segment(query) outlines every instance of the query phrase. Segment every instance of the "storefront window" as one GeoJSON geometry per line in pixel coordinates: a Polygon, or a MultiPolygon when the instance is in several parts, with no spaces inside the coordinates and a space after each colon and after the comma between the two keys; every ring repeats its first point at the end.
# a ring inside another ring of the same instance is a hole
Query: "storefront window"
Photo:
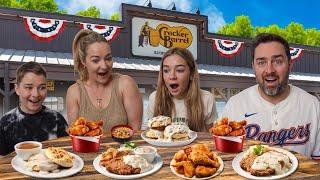
{"type": "Polygon", "coordinates": [[[63,97],[46,97],[46,98],[43,104],[47,107],[51,109],[59,112],[63,112],[64,108],[64,101],[63,97]]]}
{"type": "Polygon", "coordinates": [[[226,104],[226,102],[224,101],[216,101],[216,107],[219,119],[221,117],[223,110],[226,104]]]}

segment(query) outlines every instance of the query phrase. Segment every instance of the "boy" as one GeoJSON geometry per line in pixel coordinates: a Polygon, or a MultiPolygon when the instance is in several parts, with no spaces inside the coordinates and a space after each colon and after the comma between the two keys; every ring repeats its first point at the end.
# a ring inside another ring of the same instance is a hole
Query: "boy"
{"type": "Polygon", "coordinates": [[[47,93],[46,82],[46,72],[40,64],[35,62],[29,62],[24,64],[17,69],[15,89],[16,93],[19,97],[20,102],[19,106],[6,113],[0,120],[0,155],[5,155],[14,151],[14,145],[19,142],[31,140],[38,141],[43,141],[69,135],[65,131],[67,127],[67,122],[61,114],[55,111],[51,110],[44,106],[42,104],[45,99],[47,93]]]}

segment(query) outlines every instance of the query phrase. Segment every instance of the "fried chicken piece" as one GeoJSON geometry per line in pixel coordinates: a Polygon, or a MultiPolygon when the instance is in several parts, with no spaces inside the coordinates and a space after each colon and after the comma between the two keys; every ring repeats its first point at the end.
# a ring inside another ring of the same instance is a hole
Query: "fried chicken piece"
{"type": "Polygon", "coordinates": [[[227,117],[223,117],[221,120],[216,122],[214,126],[228,125],[228,123],[229,121],[227,117]]]}
{"type": "Polygon", "coordinates": [[[176,168],[180,168],[183,167],[184,174],[185,176],[190,178],[194,176],[195,174],[195,169],[194,165],[195,166],[193,162],[188,160],[189,161],[184,161],[173,163],[172,166],[176,168]]]}
{"type": "Polygon", "coordinates": [[[264,170],[260,170],[250,169],[250,171],[249,171],[252,175],[257,176],[267,176],[274,175],[275,173],[275,169],[268,167],[264,170]]]}
{"type": "Polygon", "coordinates": [[[234,130],[227,135],[229,136],[241,136],[245,134],[245,130],[243,126],[239,129],[235,130],[234,130]]]}
{"type": "Polygon", "coordinates": [[[125,175],[138,174],[142,171],[141,170],[140,168],[135,168],[130,165],[125,164],[123,161],[122,157],[116,157],[118,158],[111,159],[111,160],[106,162],[103,164],[109,172],[121,175],[125,175]]]}
{"type": "Polygon", "coordinates": [[[218,161],[218,157],[217,154],[212,151],[206,154],[210,159],[214,161],[218,161]]]}
{"type": "Polygon", "coordinates": [[[198,143],[200,144],[195,144],[191,146],[192,150],[192,152],[201,152],[206,154],[210,153],[210,151],[208,147],[204,144],[202,143],[198,143]]]}
{"type": "Polygon", "coordinates": [[[251,154],[249,155],[245,158],[241,159],[240,163],[240,167],[245,170],[248,171],[251,169],[252,164],[253,164],[255,159],[257,156],[258,155],[251,154]]]}
{"type": "Polygon", "coordinates": [[[246,171],[251,172],[249,173],[255,176],[265,176],[274,175],[275,173],[275,169],[273,169],[269,167],[267,169],[263,170],[256,170],[251,168],[254,162],[254,161],[257,157],[257,155],[251,154],[245,158],[243,158],[240,162],[240,167],[246,171]]]}
{"type": "Polygon", "coordinates": [[[217,126],[210,128],[210,132],[214,134],[215,135],[221,136],[225,136],[231,132],[232,130],[232,128],[230,126],[226,125],[219,125],[221,126],[217,126]]]}
{"type": "Polygon", "coordinates": [[[116,155],[118,151],[117,149],[113,148],[108,148],[107,151],[102,154],[101,160],[104,161],[108,161],[114,158],[116,155]]]}
{"type": "Polygon", "coordinates": [[[80,117],[71,125],[73,126],[82,125],[86,125],[87,123],[86,119],[84,117],[80,117]]]}
{"type": "MultiPolygon", "coordinates": [[[[109,166],[109,168],[113,169],[113,170],[118,168],[114,167],[112,167],[116,165],[111,165],[110,162],[111,161],[113,160],[118,163],[115,159],[120,159],[118,158],[122,159],[122,157],[127,155],[130,153],[127,151],[118,151],[117,149],[113,148],[108,148],[108,150],[102,154],[100,162],[101,165],[105,167],[109,166]]],[[[120,170],[116,170],[117,172],[120,170]]],[[[126,169],[125,172],[127,172],[126,169]]]]}
{"type": "Polygon", "coordinates": [[[183,148],[184,153],[188,156],[189,156],[192,151],[192,150],[191,146],[187,146],[183,148]]]}
{"type": "Polygon", "coordinates": [[[100,126],[95,122],[87,122],[86,125],[87,126],[91,129],[89,130],[92,130],[97,128],[100,126]]]}
{"type": "Polygon", "coordinates": [[[208,167],[204,166],[200,166],[200,165],[196,167],[195,172],[196,177],[200,177],[199,178],[212,176],[217,170],[216,168],[208,167]]]}
{"type": "Polygon", "coordinates": [[[89,128],[87,126],[83,125],[75,125],[77,126],[73,126],[69,128],[68,129],[68,133],[72,135],[78,136],[82,136],[83,135],[89,131],[89,128]]]}
{"type": "Polygon", "coordinates": [[[184,167],[182,166],[178,166],[180,167],[174,167],[175,171],[179,174],[185,175],[184,174],[184,167]]]}
{"type": "Polygon", "coordinates": [[[191,152],[189,156],[189,158],[194,164],[199,165],[209,166],[213,167],[218,168],[220,165],[218,161],[214,161],[209,158],[206,154],[199,152],[191,152]]]}
{"type": "Polygon", "coordinates": [[[98,135],[102,134],[102,130],[101,127],[98,126],[98,128],[91,130],[84,134],[84,136],[100,136],[98,135]]]}
{"type": "Polygon", "coordinates": [[[234,121],[230,121],[229,124],[230,128],[231,127],[233,131],[241,128],[244,126],[246,126],[247,122],[246,120],[243,120],[238,122],[234,121]]]}
{"type": "Polygon", "coordinates": [[[180,150],[176,153],[175,154],[173,158],[176,162],[184,161],[187,160],[187,156],[184,151],[185,150],[180,150]]]}

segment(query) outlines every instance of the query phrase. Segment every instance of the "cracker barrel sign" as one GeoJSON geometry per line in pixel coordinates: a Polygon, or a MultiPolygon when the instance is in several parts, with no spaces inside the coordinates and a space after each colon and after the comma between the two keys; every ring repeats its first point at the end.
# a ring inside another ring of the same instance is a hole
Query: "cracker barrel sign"
{"type": "Polygon", "coordinates": [[[47,80],[47,90],[50,91],[54,91],[54,80],[47,80]]]}
{"type": "Polygon", "coordinates": [[[185,24],[163,21],[142,18],[134,17],[132,20],[132,51],[133,55],[145,56],[156,57],[162,57],[165,52],[170,48],[179,47],[186,48],[190,50],[195,58],[197,58],[197,29],[196,25],[185,24]]]}

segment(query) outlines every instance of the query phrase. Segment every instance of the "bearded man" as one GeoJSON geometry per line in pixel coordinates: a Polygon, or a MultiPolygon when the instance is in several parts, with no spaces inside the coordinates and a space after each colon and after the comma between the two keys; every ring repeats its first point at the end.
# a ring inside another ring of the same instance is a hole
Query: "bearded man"
{"type": "Polygon", "coordinates": [[[283,37],[274,34],[265,33],[257,35],[253,40],[252,45],[252,66],[255,73],[257,84],[244,90],[231,98],[227,103],[221,117],[227,117],[236,120],[246,119],[248,123],[246,127],[246,139],[253,139],[286,147],[314,159],[320,160],[320,104],[318,99],[314,96],[299,88],[288,83],[291,66],[291,60],[289,44],[283,37]]]}

